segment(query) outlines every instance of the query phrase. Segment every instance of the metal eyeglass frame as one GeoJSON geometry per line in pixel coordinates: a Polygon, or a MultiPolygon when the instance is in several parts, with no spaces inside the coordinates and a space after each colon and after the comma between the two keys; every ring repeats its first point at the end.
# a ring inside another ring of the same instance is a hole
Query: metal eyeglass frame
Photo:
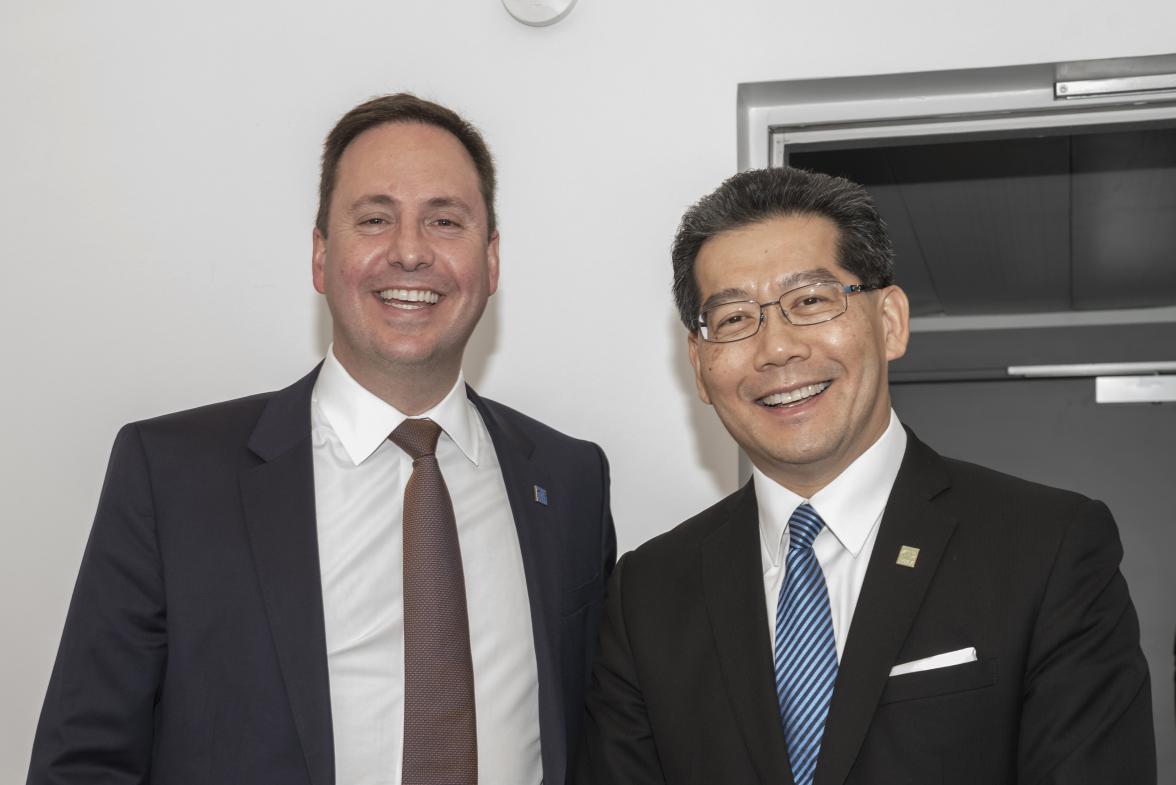
{"type": "Polygon", "coordinates": [[[794,293],[814,286],[835,284],[835,282],[821,282],[794,288],[780,295],[776,300],[764,303],[753,300],[724,302],[713,306],[701,312],[695,320],[700,337],[703,341],[711,343],[731,343],[753,337],[760,331],[766,319],[764,309],[775,304],[788,324],[800,327],[826,323],[835,319],[844,314],[848,309],[848,297],[852,294],[878,290],[882,287],[851,284],[841,286],[841,292],[844,296],[844,306],[842,311],[819,321],[802,323],[798,324],[792,321],[786,309],[781,305],[782,301],[794,293]],[[706,336],[705,317],[708,312],[737,303],[757,305],[759,309],[759,316],[754,330],[746,335],[727,340],[715,340],[706,336]]]}

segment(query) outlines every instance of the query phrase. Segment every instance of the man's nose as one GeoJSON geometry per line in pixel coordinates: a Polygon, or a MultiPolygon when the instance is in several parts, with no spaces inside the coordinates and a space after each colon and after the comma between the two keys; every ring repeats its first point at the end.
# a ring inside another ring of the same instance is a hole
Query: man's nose
{"type": "Polygon", "coordinates": [[[808,327],[792,325],[785,317],[778,303],[763,306],[761,313],[761,324],[758,333],[748,340],[755,341],[755,364],[757,369],[772,366],[782,366],[794,360],[807,359],[811,354],[808,327]]]}
{"type": "Polygon", "coordinates": [[[397,227],[393,235],[388,254],[388,264],[401,266],[405,271],[413,271],[422,266],[428,266],[432,261],[431,249],[422,227],[415,222],[401,222],[397,227]]]}

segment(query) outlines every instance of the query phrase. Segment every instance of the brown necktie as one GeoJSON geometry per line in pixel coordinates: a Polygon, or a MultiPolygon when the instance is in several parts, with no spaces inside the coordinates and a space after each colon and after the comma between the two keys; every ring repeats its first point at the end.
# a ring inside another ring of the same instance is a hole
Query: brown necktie
{"type": "Polygon", "coordinates": [[[413,471],[405,489],[403,523],[404,693],[403,785],[477,785],[477,746],[474,697],[467,608],[462,563],[452,503],[435,455],[440,427],[430,419],[407,419],[388,437],[413,458],[413,471]]]}

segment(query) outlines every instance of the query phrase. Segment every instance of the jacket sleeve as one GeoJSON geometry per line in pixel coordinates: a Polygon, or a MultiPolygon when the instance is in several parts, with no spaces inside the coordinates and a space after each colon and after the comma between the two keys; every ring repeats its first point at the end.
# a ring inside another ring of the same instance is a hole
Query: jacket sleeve
{"type": "Polygon", "coordinates": [[[1139,623],[1118,565],[1123,554],[1114,521],[1104,504],[1088,500],[1075,512],[1058,547],[1030,644],[1019,738],[1019,783],[1049,785],[1080,782],[1152,785],[1156,782],[1156,759],[1148,667],[1140,647],[1139,623]]]}
{"type": "Polygon", "coordinates": [[[27,785],[58,783],[144,783],[149,781],[153,738],[154,711],[167,656],[166,618],[164,580],[155,529],[155,515],[148,467],[138,429],[132,425],[124,427],[116,438],[91,533],[83,557],[34,742],[27,785]]]}
{"type": "Polygon", "coordinates": [[[586,715],[576,780],[579,785],[663,785],[664,780],[638,678],[625,624],[623,590],[626,555],[617,563],[609,582],[598,651],[592,674],[592,680],[586,700],[586,715]]]}

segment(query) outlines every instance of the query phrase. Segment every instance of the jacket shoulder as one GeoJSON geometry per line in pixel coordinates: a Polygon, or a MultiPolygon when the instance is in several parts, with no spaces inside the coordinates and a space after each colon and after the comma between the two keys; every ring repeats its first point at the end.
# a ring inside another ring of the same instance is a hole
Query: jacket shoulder
{"type": "Polygon", "coordinates": [[[146,442],[183,440],[194,444],[222,441],[225,435],[230,434],[247,437],[267,404],[274,396],[275,392],[266,392],[165,414],[124,425],[123,431],[137,431],[146,442]]]}
{"type": "Polygon", "coordinates": [[[941,455],[923,442],[908,428],[908,444],[891,499],[909,500],[920,496],[953,505],[967,518],[998,510],[1029,509],[1038,507],[1067,508],[1089,504],[1093,501],[1082,494],[1018,477],[978,464],[941,455]]]}
{"type": "Polygon", "coordinates": [[[244,446],[252,437],[261,437],[261,446],[272,449],[285,448],[310,433],[310,400],[320,365],[309,373],[283,390],[265,392],[167,414],[130,424],[123,430],[137,432],[146,443],[173,446],[179,444],[186,448],[205,446],[234,447],[244,446]]]}
{"type": "MultiPolygon", "coordinates": [[[[746,518],[749,509],[753,512],[757,509],[753,487],[750,481],[744,486],[705,509],[668,530],[650,539],[635,549],[630,555],[630,561],[635,560],[639,562],[668,560],[679,564],[689,554],[697,553],[706,540],[726,525],[748,525],[749,521],[732,519],[746,518]]],[[[750,524],[756,524],[759,520],[752,514],[750,524]]]]}
{"type": "Polygon", "coordinates": [[[536,447],[586,449],[598,451],[599,447],[595,443],[568,435],[513,408],[493,400],[473,394],[471,398],[484,415],[489,415],[497,426],[505,430],[512,431],[532,442],[536,447]]]}
{"type": "Polygon", "coordinates": [[[1091,502],[1090,498],[1078,492],[1048,485],[1012,475],[984,466],[966,461],[945,457],[943,460],[951,481],[952,490],[962,496],[979,499],[984,498],[996,503],[1011,503],[1067,507],[1091,502]]]}

